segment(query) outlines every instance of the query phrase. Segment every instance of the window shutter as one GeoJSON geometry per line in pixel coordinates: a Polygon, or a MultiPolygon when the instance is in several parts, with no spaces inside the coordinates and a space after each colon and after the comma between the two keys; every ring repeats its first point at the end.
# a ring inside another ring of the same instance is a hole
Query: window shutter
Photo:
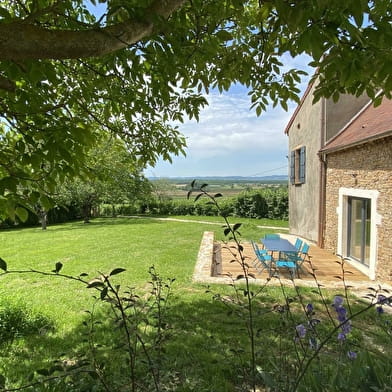
{"type": "Polygon", "coordinates": [[[305,183],[305,176],[306,158],[306,148],[304,145],[300,150],[300,160],[299,175],[299,179],[301,183],[305,183]]]}
{"type": "Polygon", "coordinates": [[[290,158],[290,183],[293,184],[295,183],[295,151],[291,151],[290,158]]]}

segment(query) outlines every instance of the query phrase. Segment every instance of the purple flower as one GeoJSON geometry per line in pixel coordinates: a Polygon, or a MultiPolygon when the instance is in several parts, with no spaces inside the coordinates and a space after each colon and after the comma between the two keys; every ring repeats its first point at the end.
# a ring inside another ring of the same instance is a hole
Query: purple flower
{"type": "Polygon", "coordinates": [[[335,308],[337,308],[341,307],[344,301],[343,297],[339,296],[335,296],[334,299],[334,300],[333,304],[335,308]]]}
{"type": "Polygon", "coordinates": [[[345,341],[346,339],[346,334],[342,332],[341,331],[338,335],[337,339],[340,341],[345,341]]]}
{"type": "Polygon", "coordinates": [[[306,334],[307,331],[305,326],[302,324],[300,324],[296,326],[297,337],[298,336],[300,338],[304,338],[306,334]]]}
{"type": "Polygon", "coordinates": [[[341,328],[343,333],[346,334],[350,333],[352,329],[351,323],[348,321],[342,325],[341,328]]]}
{"type": "Polygon", "coordinates": [[[313,314],[314,308],[312,304],[310,303],[306,305],[306,313],[309,314],[313,314]]]}
{"type": "Polygon", "coordinates": [[[345,308],[341,306],[341,307],[336,308],[336,310],[338,317],[337,317],[340,322],[344,322],[346,319],[347,312],[345,308]]]}
{"type": "Polygon", "coordinates": [[[348,350],[347,355],[350,360],[355,360],[357,357],[357,353],[353,351],[349,351],[348,350]]]}

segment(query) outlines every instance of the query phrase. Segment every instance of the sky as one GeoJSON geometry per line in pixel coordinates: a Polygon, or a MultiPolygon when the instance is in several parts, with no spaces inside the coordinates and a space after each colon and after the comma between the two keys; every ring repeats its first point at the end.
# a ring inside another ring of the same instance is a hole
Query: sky
{"type": "MultiPolygon", "coordinates": [[[[236,85],[227,92],[221,94],[215,90],[205,97],[210,104],[201,111],[199,122],[195,120],[189,120],[177,125],[187,141],[186,156],[173,156],[173,163],[160,161],[153,167],[146,168],[145,175],[149,177],[162,177],[229,176],[254,176],[287,175],[288,171],[288,137],[284,134],[284,130],[297,104],[290,101],[288,113],[279,107],[274,108],[270,107],[257,118],[255,110],[250,110],[251,103],[248,91],[244,86],[236,85]]],[[[283,60],[286,67],[296,67],[307,71],[311,76],[312,70],[307,65],[309,59],[304,56],[294,59],[287,56],[283,60]]],[[[309,78],[305,78],[300,85],[301,94],[305,91],[309,78]]]]}

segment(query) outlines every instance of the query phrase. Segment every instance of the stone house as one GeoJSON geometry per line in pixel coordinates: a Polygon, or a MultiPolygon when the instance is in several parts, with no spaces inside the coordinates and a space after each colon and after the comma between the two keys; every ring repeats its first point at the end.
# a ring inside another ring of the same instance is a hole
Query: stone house
{"type": "Polygon", "coordinates": [[[367,96],[356,97],[345,95],[336,103],[329,99],[322,99],[313,104],[314,84],[310,84],[299,105],[290,120],[285,131],[289,138],[290,183],[289,188],[289,218],[290,232],[314,242],[319,246],[346,257],[348,261],[372,279],[388,281],[392,279],[392,101],[384,99],[379,107],[374,107],[367,96]]]}

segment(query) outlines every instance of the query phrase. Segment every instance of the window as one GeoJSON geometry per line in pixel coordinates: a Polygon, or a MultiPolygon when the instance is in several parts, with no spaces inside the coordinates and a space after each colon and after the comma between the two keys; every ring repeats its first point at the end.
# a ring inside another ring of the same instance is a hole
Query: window
{"type": "Polygon", "coordinates": [[[347,238],[348,242],[347,249],[348,256],[369,267],[370,251],[370,234],[371,212],[371,200],[369,199],[354,197],[348,197],[348,222],[347,226],[348,230],[347,238]]]}
{"type": "Polygon", "coordinates": [[[305,183],[305,174],[306,154],[306,146],[301,147],[291,151],[290,162],[290,180],[291,184],[295,184],[297,185],[305,183]]]}

